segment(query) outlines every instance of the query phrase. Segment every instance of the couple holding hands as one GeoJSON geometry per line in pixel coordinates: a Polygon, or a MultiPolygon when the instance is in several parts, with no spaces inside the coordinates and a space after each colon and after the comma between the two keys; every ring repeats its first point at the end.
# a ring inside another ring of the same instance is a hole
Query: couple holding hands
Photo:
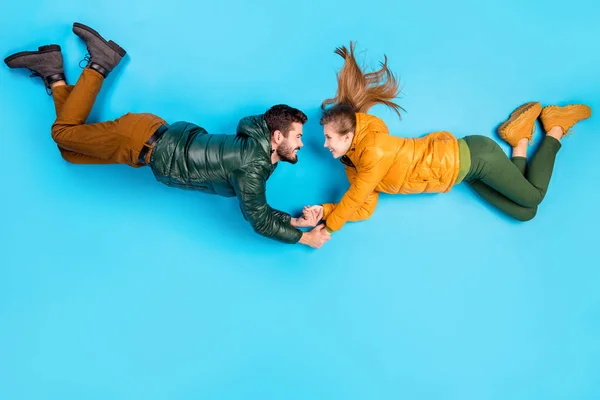
{"type": "Polygon", "coordinates": [[[465,182],[481,197],[506,214],[520,221],[532,220],[547,191],[562,139],[577,122],[591,117],[591,109],[587,105],[543,106],[537,102],[529,102],[517,108],[498,128],[498,135],[512,147],[512,158],[508,157],[496,142],[488,137],[475,135],[458,138],[448,132],[434,132],[419,138],[404,138],[390,135],[385,122],[368,113],[373,105],[382,104],[392,109],[400,116],[401,107],[394,101],[400,93],[397,78],[388,68],[386,58],[378,71],[366,72],[357,64],[353,44],[335,50],[345,61],[337,76],[338,86],[336,96],[323,102],[320,123],[323,128],[324,146],[343,164],[350,186],[339,202],[305,207],[302,216],[294,218],[287,213],[271,208],[266,200],[266,183],[280,161],[296,164],[302,145],[303,125],[308,119],[302,111],[286,105],[275,105],[263,114],[240,119],[235,135],[210,134],[200,126],[184,121],[168,123],[157,115],[142,113],[129,113],[113,121],[87,124],[87,120],[104,80],[127,53],[123,48],[86,25],[73,23],[73,32],[85,42],[89,54],[83,59],[88,62],[75,85],[68,85],[65,77],[61,49],[57,44],[43,45],[36,50],[18,52],[4,59],[8,67],[28,69],[41,78],[54,100],[57,117],[50,132],[64,160],[77,164],[125,164],[135,167],[149,166],[158,181],[170,186],[237,198],[244,217],[258,234],[289,244],[301,243],[318,249],[347,223],[368,219],[376,209],[379,193],[404,194],[447,192],[455,185],[465,182]],[[539,148],[527,163],[527,151],[539,117],[545,133],[539,148]],[[297,228],[316,227],[306,233],[297,228]]]}

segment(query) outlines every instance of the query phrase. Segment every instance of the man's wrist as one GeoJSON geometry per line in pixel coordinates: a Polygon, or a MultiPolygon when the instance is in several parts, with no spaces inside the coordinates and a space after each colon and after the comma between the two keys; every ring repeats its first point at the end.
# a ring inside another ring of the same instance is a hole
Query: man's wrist
{"type": "Polygon", "coordinates": [[[298,243],[307,245],[308,243],[309,232],[303,232],[301,237],[298,243]]]}

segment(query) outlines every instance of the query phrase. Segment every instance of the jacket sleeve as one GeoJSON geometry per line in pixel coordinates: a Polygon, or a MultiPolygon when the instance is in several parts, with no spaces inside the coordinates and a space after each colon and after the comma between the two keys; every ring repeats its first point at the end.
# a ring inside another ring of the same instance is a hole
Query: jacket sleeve
{"type": "MultiPolygon", "coordinates": [[[[350,222],[356,222],[365,220],[370,218],[375,210],[378,202],[379,192],[374,191],[370,193],[365,201],[348,220],[350,222]]],[[[339,203],[328,203],[323,205],[323,220],[326,220],[333,212],[339,203]]],[[[357,174],[355,169],[351,167],[346,167],[346,174],[351,185],[355,183],[357,174]]]]}
{"type": "Polygon", "coordinates": [[[378,193],[374,190],[387,173],[393,161],[393,157],[386,157],[382,149],[376,147],[366,148],[360,159],[359,164],[354,174],[348,173],[348,177],[350,181],[351,185],[339,203],[335,204],[324,204],[324,218],[329,229],[333,231],[338,231],[347,221],[356,221],[369,218],[372,214],[376,206],[378,198],[378,193]]]}
{"type": "Polygon", "coordinates": [[[291,223],[291,215],[285,212],[275,209],[274,209],[269,206],[270,209],[274,216],[280,220],[285,224],[290,225],[291,223]]]}
{"type": "Polygon", "coordinates": [[[236,193],[244,218],[249,221],[254,231],[266,237],[277,240],[284,243],[293,244],[299,242],[303,232],[290,225],[290,221],[291,217],[287,214],[273,209],[267,204],[266,195],[266,176],[261,165],[255,162],[233,172],[230,177],[230,181],[236,193]]]}

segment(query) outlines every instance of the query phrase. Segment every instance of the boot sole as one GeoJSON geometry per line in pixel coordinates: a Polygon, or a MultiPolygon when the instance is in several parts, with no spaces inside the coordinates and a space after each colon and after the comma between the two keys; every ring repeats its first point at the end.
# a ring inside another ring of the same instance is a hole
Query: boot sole
{"type": "Polygon", "coordinates": [[[514,111],[509,119],[500,125],[498,129],[498,133],[501,137],[503,132],[510,123],[514,122],[515,120],[533,107],[538,103],[536,102],[530,102],[521,106],[514,111]]]}
{"type": "MultiPolygon", "coordinates": [[[[545,106],[540,117],[541,121],[545,131],[551,130],[551,127],[546,128],[547,120],[553,117],[553,111],[559,114],[562,112],[567,113],[570,111],[569,107],[583,106],[585,111],[581,111],[574,116],[577,120],[573,125],[573,126],[579,122],[587,119],[591,117],[592,112],[590,107],[584,104],[575,104],[577,105],[559,106],[545,106]]],[[[565,135],[568,133],[565,131],[565,135]]]]}
{"type": "Polygon", "coordinates": [[[42,54],[54,52],[58,51],[59,53],[61,50],[61,46],[54,44],[48,45],[39,47],[37,51],[25,51],[16,53],[4,59],[4,61],[8,66],[8,63],[18,58],[29,55],[42,54]]]}
{"type": "Polygon", "coordinates": [[[111,40],[110,41],[106,41],[98,32],[91,28],[87,26],[80,23],[75,22],[73,25],[73,28],[79,28],[87,31],[95,36],[102,41],[121,56],[122,57],[126,56],[126,51],[120,46],[118,44],[111,40]]]}
{"type": "Polygon", "coordinates": [[[553,112],[551,111],[558,110],[566,110],[570,111],[570,109],[568,108],[580,107],[586,110],[586,114],[589,114],[588,119],[590,115],[591,117],[591,107],[588,106],[584,104],[569,104],[571,105],[563,106],[546,106],[542,111],[541,117],[543,118],[545,113],[546,114],[553,112]]]}

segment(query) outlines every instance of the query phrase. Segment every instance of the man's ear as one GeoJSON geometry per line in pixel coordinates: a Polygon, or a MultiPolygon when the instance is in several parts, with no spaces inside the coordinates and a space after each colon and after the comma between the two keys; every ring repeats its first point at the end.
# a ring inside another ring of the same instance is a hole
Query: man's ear
{"type": "Polygon", "coordinates": [[[272,135],[273,140],[276,144],[280,144],[282,141],[284,137],[283,138],[283,133],[279,130],[275,130],[272,135]]]}

